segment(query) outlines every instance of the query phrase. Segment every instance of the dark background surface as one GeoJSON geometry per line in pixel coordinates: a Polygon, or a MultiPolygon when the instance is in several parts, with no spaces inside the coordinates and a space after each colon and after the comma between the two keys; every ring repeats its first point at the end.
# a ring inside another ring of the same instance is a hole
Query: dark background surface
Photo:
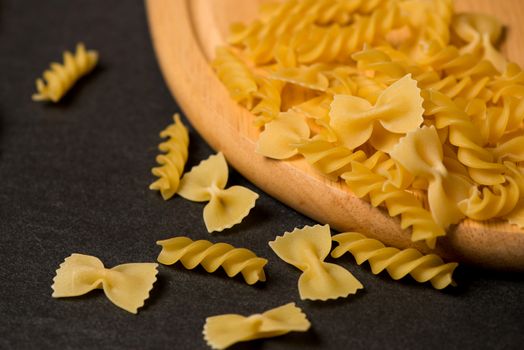
{"type": "MultiPolygon", "coordinates": [[[[0,5],[0,342],[1,349],[129,349],[207,349],[201,333],[205,317],[224,313],[251,314],[294,301],[304,310],[312,324],[310,331],[239,345],[231,349],[500,348],[521,348],[524,341],[524,282],[522,274],[505,274],[460,266],[454,276],[460,287],[438,291],[407,278],[397,283],[386,275],[372,276],[367,266],[359,267],[348,257],[337,260],[364,284],[365,290],[349,298],[326,302],[300,301],[296,287],[299,271],[279,260],[266,244],[277,235],[314,222],[261,192],[232,170],[229,183],[246,186],[261,194],[256,207],[241,225],[211,236],[206,231],[201,217],[204,204],[187,201],[178,197],[164,203],[158,193],[148,190],[161,130],[171,122],[171,115],[179,109],[165,86],[153,53],[142,1],[36,1],[1,0],[0,5]],[[162,266],[151,297],[136,316],[113,306],[99,289],[79,298],[52,299],[50,288],[55,271],[64,258],[75,252],[98,256],[109,268],[120,263],[154,261],[159,251],[154,241],[179,235],[227,242],[236,246],[249,248],[270,261],[267,267],[268,283],[246,286],[241,277],[230,279],[222,272],[208,274],[201,267],[189,272],[178,264],[171,267],[162,266]],[[97,70],[84,79],[57,105],[31,102],[34,83],[51,61],[61,60],[61,51],[73,48],[79,39],[100,52],[101,60],[97,70]]],[[[209,156],[213,152],[192,129],[188,168],[209,156]]]]}

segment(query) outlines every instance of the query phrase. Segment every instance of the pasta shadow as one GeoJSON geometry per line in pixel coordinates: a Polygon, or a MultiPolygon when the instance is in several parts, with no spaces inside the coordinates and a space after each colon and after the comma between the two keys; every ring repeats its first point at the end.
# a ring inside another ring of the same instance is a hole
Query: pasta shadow
{"type": "Polygon", "coordinates": [[[152,288],[149,293],[149,297],[144,302],[143,307],[139,308],[138,312],[148,309],[157,303],[161,298],[165,297],[167,290],[166,286],[168,284],[164,276],[163,276],[160,271],[157,275],[157,279],[154,283],[152,288]]]}
{"type": "Polygon", "coordinates": [[[227,348],[231,350],[254,350],[263,349],[267,347],[269,343],[278,345],[278,348],[292,349],[313,348],[320,347],[321,343],[320,338],[314,329],[315,328],[311,328],[306,332],[291,332],[284,335],[274,337],[265,339],[258,339],[246,342],[241,342],[227,348]]]}

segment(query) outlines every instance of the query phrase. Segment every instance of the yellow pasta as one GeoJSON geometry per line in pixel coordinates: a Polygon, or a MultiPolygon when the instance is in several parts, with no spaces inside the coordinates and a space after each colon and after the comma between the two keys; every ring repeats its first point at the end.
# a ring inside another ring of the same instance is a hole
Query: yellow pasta
{"type": "Polygon", "coordinates": [[[297,67],[284,67],[271,74],[269,78],[301,86],[314,90],[325,91],[329,88],[329,80],[322,71],[330,68],[323,64],[316,64],[316,65],[297,67]]]}
{"type": "Polygon", "coordinates": [[[233,277],[241,273],[247,284],[251,285],[259,281],[265,281],[266,279],[263,267],[267,264],[267,260],[256,256],[252,251],[244,248],[237,248],[225,243],[215,243],[205,240],[200,240],[194,241],[187,237],[176,237],[170,239],[157,241],[158,245],[162,246],[162,250],[159,255],[157,261],[165,265],[171,265],[179,261],[188,269],[192,269],[199,265],[203,266],[207,272],[215,272],[219,267],[223,268],[229,277],[233,277]]]}
{"type": "Polygon", "coordinates": [[[63,64],[55,63],[51,63],[50,69],[45,71],[43,75],[43,79],[36,79],[36,85],[37,93],[32,96],[33,101],[47,101],[58,102],[75,83],[79,79],[90,72],[96,66],[98,59],[98,52],[94,51],[86,51],[85,47],[82,43],[78,43],[74,54],[66,50],[63,55],[63,64]]]}
{"type": "Polygon", "coordinates": [[[411,248],[401,250],[391,247],[387,247],[378,240],[368,238],[361,234],[356,232],[347,232],[333,236],[333,240],[340,244],[332,251],[331,256],[335,258],[339,258],[347,252],[351,253],[359,265],[366,261],[370,264],[373,274],[378,274],[386,270],[391,277],[396,280],[400,279],[409,274],[418,282],[425,282],[430,281],[433,287],[437,289],[442,289],[450,285],[455,285],[451,275],[458,265],[457,263],[444,263],[440,257],[434,254],[424,255],[415,249],[411,248]]]}
{"type": "Polygon", "coordinates": [[[348,271],[340,266],[334,264],[323,262],[328,255],[331,248],[331,237],[329,225],[317,226],[306,226],[301,229],[296,229],[291,232],[286,232],[283,236],[279,236],[273,241],[268,243],[273,250],[281,259],[303,271],[298,282],[298,286],[301,299],[321,300],[334,299],[341,297],[346,297],[350,294],[355,294],[357,290],[363,288],[362,284],[348,271]]]}
{"type": "Polygon", "coordinates": [[[275,119],[266,125],[264,130],[260,135],[257,144],[256,152],[270,158],[277,159],[284,159],[289,158],[298,153],[296,145],[302,141],[309,138],[310,130],[305,118],[300,114],[292,112],[283,112],[275,119]]]}
{"type": "Polygon", "coordinates": [[[366,159],[365,153],[361,150],[354,152],[342,145],[322,140],[306,140],[297,144],[297,150],[315,169],[328,176],[333,177],[337,177],[346,172],[351,170],[351,161],[361,161],[366,159]]]}
{"type": "Polygon", "coordinates": [[[210,156],[207,160],[202,161],[199,165],[192,168],[190,172],[186,173],[179,183],[178,194],[182,197],[192,201],[203,202],[209,202],[204,208],[203,217],[208,232],[219,231],[229,228],[241,222],[244,217],[246,217],[255,204],[258,194],[242,186],[233,186],[225,189],[228,178],[228,166],[223,155],[220,151],[218,154],[210,156]]]}
{"type": "Polygon", "coordinates": [[[254,114],[258,116],[255,121],[256,126],[262,126],[274,119],[279,115],[281,106],[281,96],[282,90],[285,84],[284,82],[272,79],[261,77],[256,77],[259,88],[257,92],[253,95],[261,100],[255,105],[251,111],[254,114]]]}
{"type": "Polygon", "coordinates": [[[461,53],[481,54],[484,59],[491,62],[495,66],[500,73],[506,69],[507,61],[502,55],[494,46],[501,37],[503,26],[496,18],[483,14],[476,14],[464,13],[454,16],[452,24],[452,28],[461,39],[466,42],[465,46],[461,48],[461,53]]]}
{"type": "Polygon", "coordinates": [[[386,89],[378,98],[374,106],[364,99],[347,95],[335,95],[330,111],[331,125],[347,148],[354,149],[369,140],[374,147],[380,145],[386,136],[378,130],[384,130],[388,133],[403,134],[417,128],[423,121],[422,97],[414,79],[407,75],[386,89]],[[372,133],[380,132],[374,139],[372,133]]]}
{"type": "Polygon", "coordinates": [[[441,227],[446,228],[450,225],[458,223],[464,216],[458,207],[457,203],[467,198],[472,184],[467,178],[459,174],[448,171],[443,162],[444,155],[441,143],[435,128],[433,127],[424,127],[410,132],[395,146],[390,155],[413,175],[422,177],[428,181],[428,201],[432,215],[435,220],[441,227]]]}
{"type": "Polygon", "coordinates": [[[226,48],[221,47],[216,50],[216,57],[213,62],[213,66],[216,70],[219,77],[227,88],[233,100],[251,109],[253,102],[253,95],[258,89],[255,79],[253,75],[242,61],[232,52],[226,48]]]}
{"type": "Polygon", "coordinates": [[[521,199],[521,171],[524,154],[521,145],[524,140],[524,71],[516,64],[507,61],[496,48],[502,32],[501,22],[487,15],[454,12],[452,0],[290,0],[263,5],[259,19],[247,25],[237,24],[232,27],[230,42],[248,70],[255,75],[259,91],[254,93],[256,125],[264,128],[260,135],[260,153],[277,160],[301,155],[315,169],[333,181],[344,181],[358,197],[369,199],[373,206],[384,205],[391,216],[400,216],[401,228],[411,228],[413,241],[423,240],[432,248],[449,226],[460,222],[463,217],[478,220],[502,218],[521,226],[524,222],[524,204],[521,199]],[[307,125],[298,119],[277,120],[288,112],[298,113],[306,118],[307,125]],[[413,141],[427,135],[432,142],[426,146],[426,140],[413,141]],[[418,144],[414,158],[409,152],[418,144]]]}
{"type": "Polygon", "coordinates": [[[357,197],[362,198],[369,195],[370,204],[376,207],[384,203],[391,217],[400,215],[400,224],[403,229],[411,227],[412,231],[411,236],[412,241],[419,241],[424,240],[430,248],[434,248],[438,237],[445,235],[445,230],[435,222],[430,212],[425,209],[423,205],[412,193],[398,188],[388,181],[386,177],[376,173],[363,164],[356,162],[352,162],[352,171],[344,173],[341,176],[349,187],[354,192],[357,197]]]}
{"type": "Polygon", "coordinates": [[[214,349],[224,349],[238,342],[248,341],[256,339],[273,337],[283,335],[292,331],[306,332],[310,327],[310,323],[302,311],[293,302],[285,305],[269,310],[261,314],[255,314],[248,317],[236,314],[229,314],[214,316],[206,318],[206,322],[203,331],[204,338],[208,345],[214,349]]]}
{"type": "Polygon", "coordinates": [[[489,150],[482,147],[483,142],[477,128],[472,121],[467,115],[459,106],[446,96],[434,90],[422,91],[425,99],[425,115],[434,117],[436,127],[439,128],[449,127],[449,142],[458,148],[458,157],[461,162],[468,167],[468,171],[473,180],[482,185],[491,185],[499,183],[503,183],[505,179],[503,175],[505,168],[504,164],[496,163],[493,155],[489,150]]]}
{"type": "Polygon", "coordinates": [[[188,157],[189,137],[187,129],[182,123],[178,114],[174,114],[174,123],[170,125],[160,133],[160,138],[169,138],[159,145],[159,151],[166,153],[157,156],[156,161],[160,166],[152,169],[152,174],[160,178],[148,186],[152,190],[159,190],[164,200],[171,198],[177,191],[184,167],[188,157]]]}
{"type": "Polygon", "coordinates": [[[119,307],[136,315],[138,309],[144,305],[144,301],[149,297],[149,293],[153,286],[158,272],[156,263],[132,263],[119,265],[109,269],[105,268],[102,262],[97,257],[80,254],[73,254],[65,259],[56,273],[52,287],[54,298],[71,297],[83,295],[95,289],[103,289],[109,300],[119,307]]]}

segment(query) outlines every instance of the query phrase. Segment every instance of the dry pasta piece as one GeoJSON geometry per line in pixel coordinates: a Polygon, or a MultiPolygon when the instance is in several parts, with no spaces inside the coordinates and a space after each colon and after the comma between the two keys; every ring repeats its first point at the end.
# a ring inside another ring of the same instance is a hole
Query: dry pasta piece
{"type": "Polygon", "coordinates": [[[384,244],[377,240],[369,238],[360,233],[354,232],[347,232],[333,236],[333,240],[340,244],[332,251],[331,256],[335,258],[339,258],[347,252],[351,253],[359,265],[368,260],[373,274],[378,274],[385,269],[393,279],[397,280],[402,278],[409,274],[418,282],[425,282],[430,281],[433,287],[437,289],[442,289],[450,285],[455,285],[452,276],[453,271],[459,265],[456,263],[444,263],[438,255],[432,254],[424,255],[414,248],[410,248],[402,250],[391,247],[386,247],[384,244]]]}
{"type": "Polygon", "coordinates": [[[78,43],[74,54],[68,51],[63,52],[63,65],[55,62],[50,64],[50,69],[43,72],[43,79],[36,79],[36,85],[37,93],[32,96],[33,101],[47,101],[58,102],[73,85],[78,79],[87,74],[96,66],[98,59],[98,51],[86,51],[85,47],[82,43],[78,43]]]}
{"type": "Polygon", "coordinates": [[[267,264],[267,260],[256,256],[252,251],[244,248],[236,248],[229,244],[223,243],[215,243],[205,240],[200,240],[194,241],[187,237],[177,237],[169,239],[155,242],[163,248],[157,259],[159,262],[168,266],[180,261],[186,269],[192,269],[201,264],[208,273],[216,271],[219,267],[223,268],[229,277],[235,276],[240,272],[248,285],[252,285],[258,281],[265,281],[266,279],[263,267],[267,264]]]}
{"type": "Polygon", "coordinates": [[[158,263],[131,263],[119,265],[109,269],[105,268],[102,262],[97,257],[81,254],[73,254],[65,259],[56,273],[52,287],[54,298],[71,297],[83,295],[94,289],[103,289],[105,294],[109,300],[119,307],[136,315],[138,309],[144,305],[144,301],[149,297],[149,293],[156,279],[158,263]]]}
{"type": "Polygon", "coordinates": [[[321,91],[326,91],[329,86],[329,81],[323,72],[325,70],[329,68],[323,64],[317,64],[309,67],[284,67],[275,72],[271,76],[271,78],[277,80],[301,86],[309,89],[321,91]]]}
{"type": "Polygon", "coordinates": [[[294,112],[281,112],[277,118],[265,125],[265,129],[260,135],[257,144],[256,152],[270,158],[277,159],[287,159],[298,153],[296,144],[304,140],[309,138],[310,130],[306,120],[301,114],[294,112]]]}
{"type": "Polygon", "coordinates": [[[465,176],[448,171],[444,165],[443,160],[444,159],[442,145],[436,130],[433,126],[430,127],[423,127],[410,132],[403,138],[399,142],[390,153],[391,157],[399,163],[413,175],[422,177],[428,181],[428,200],[431,212],[436,222],[441,226],[446,228],[451,224],[457,224],[464,216],[456,203],[467,198],[472,184],[465,176]]]}
{"type": "Polygon", "coordinates": [[[355,294],[357,290],[363,288],[362,284],[347,270],[338,265],[324,262],[331,249],[331,237],[329,225],[317,225],[313,226],[306,226],[300,230],[298,228],[291,232],[287,232],[282,236],[277,237],[274,241],[268,243],[273,250],[281,259],[303,271],[298,282],[298,286],[301,299],[321,300],[334,299],[341,297],[346,297],[350,294],[355,294]]]}
{"type": "Polygon", "coordinates": [[[512,223],[522,227],[524,222],[522,209],[524,206],[524,196],[521,195],[524,193],[524,174],[520,168],[510,162],[504,163],[508,170],[506,176],[506,182],[502,184],[497,184],[490,186],[486,186],[482,188],[475,187],[471,190],[470,197],[458,203],[459,207],[467,217],[477,220],[486,220],[499,217],[504,217],[512,223]]]}
{"type": "Polygon", "coordinates": [[[347,148],[354,149],[369,140],[376,149],[383,150],[376,147],[384,144],[384,140],[390,133],[399,134],[406,133],[418,127],[423,121],[422,115],[424,111],[422,104],[423,100],[417,87],[417,82],[410,75],[406,75],[382,92],[374,106],[365,99],[348,95],[335,95],[330,109],[331,125],[338,135],[340,141],[344,143],[347,148]]]}
{"type": "Polygon", "coordinates": [[[431,249],[435,247],[437,238],[446,234],[445,230],[435,222],[430,212],[424,209],[423,205],[412,193],[402,189],[397,188],[388,178],[376,172],[365,164],[354,160],[351,164],[352,170],[341,175],[350,189],[353,191],[358,198],[362,198],[368,195],[371,205],[375,207],[384,204],[388,210],[389,215],[393,217],[400,214],[401,228],[404,229],[409,227],[413,228],[411,238],[413,242],[424,240],[431,249]]]}
{"type": "Polygon", "coordinates": [[[166,153],[157,156],[156,161],[160,166],[152,169],[152,174],[160,178],[148,187],[152,190],[159,190],[164,200],[171,198],[177,191],[184,167],[188,157],[189,137],[187,129],[181,121],[178,113],[174,115],[174,123],[170,125],[160,133],[160,138],[170,138],[158,146],[159,150],[166,153]]]}
{"type": "Polygon", "coordinates": [[[306,332],[311,325],[302,310],[293,303],[288,304],[269,310],[261,314],[255,314],[248,317],[236,314],[227,314],[209,317],[206,320],[203,331],[204,338],[209,346],[215,349],[224,349],[238,342],[248,341],[256,339],[273,337],[283,335],[292,331],[306,332]]]}
{"type": "Polygon", "coordinates": [[[459,37],[467,43],[460,51],[464,54],[465,53],[477,54],[482,51],[482,58],[490,62],[496,67],[499,72],[503,72],[506,68],[507,62],[503,56],[494,46],[501,37],[503,26],[496,18],[485,14],[461,13],[453,17],[452,27],[459,37]]]}
{"type": "Polygon", "coordinates": [[[246,106],[251,109],[253,102],[253,95],[257,90],[257,85],[253,75],[242,60],[235,55],[232,51],[225,47],[218,47],[216,51],[216,57],[212,64],[216,71],[219,78],[227,88],[232,98],[237,102],[246,106]]]}
{"type": "Polygon", "coordinates": [[[233,186],[225,189],[228,178],[228,166],[223,155],[220,151],[218,154],[210,156],[207,160],[202,161],[199,165],[192,168],[190,172],[186,173],[181,180],[178,191],[179,195],[191,201],[204,202],[209,202],[204,209],[203,215],[205,224],[208,232],[219,231],[229,228],[241,222],[244,217],[246,217],[255,204],[258,194],[242,186],[233,186]]]}

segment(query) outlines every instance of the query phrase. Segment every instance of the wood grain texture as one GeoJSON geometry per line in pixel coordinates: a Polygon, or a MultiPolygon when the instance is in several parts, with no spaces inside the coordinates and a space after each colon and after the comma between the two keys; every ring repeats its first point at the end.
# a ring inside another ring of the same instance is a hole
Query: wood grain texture
{"type": "MultiPolygon", "coordinates": [[[[357,198],[341,183],[333,182],[314,172],[302,158],[285,161],[270,160],[254,152],[259,132],[252,124],[253,115],[233,101],[212,70],[209,64],[216,46],[222,43],[230,23],[237,21],[248,21],[256,15],[260,0],[247,1],[221,0],[147,0],[146,4],[151,34],[161,69],[169,89],[193,125],[212,147],[223,152],[231,165],[261,189],[277,199],[319,222],[327,223],[339,231],[357,230],[398,248],[415,247],[424,252],[430,252],[424,244],[413,244],[410,239],[410,231],[400,229],[399,220],[391,217],[382,209],[373,208],[370,204],[357,198]]],[[[482,223],[467,220],[450,229],[447,236],[439,240],[435,251],[447,260],[454,260],[486,267],[510,270],[524,270],[524,232],[501,221],[495,220],[482,223]]],[[[518,0],[461,0],[456,2],[457,11],[485,12],[495,15],[509,28],[503,50],[511,59],[522,65],[524,61],[524,43],[518,39],[524,36],[524,28],[519,21],[524,19],[524,5],[518,0]]]]}

